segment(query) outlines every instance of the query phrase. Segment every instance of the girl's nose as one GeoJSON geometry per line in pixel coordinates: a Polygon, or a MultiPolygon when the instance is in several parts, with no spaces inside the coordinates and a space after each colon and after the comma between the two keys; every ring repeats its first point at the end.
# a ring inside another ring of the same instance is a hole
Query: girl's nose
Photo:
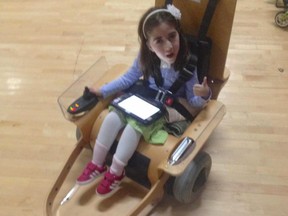
{"type": "Polygon", "coordinates": [[[169,51],[169,50],[173,48],[171,47],[173,47],[171,42],[168,40],[166,40],[165,45],[165,51],[169,51]]]}

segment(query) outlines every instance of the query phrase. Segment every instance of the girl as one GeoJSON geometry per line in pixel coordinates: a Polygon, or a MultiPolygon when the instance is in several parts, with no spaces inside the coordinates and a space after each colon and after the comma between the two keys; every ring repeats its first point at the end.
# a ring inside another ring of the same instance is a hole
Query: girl
{"type": "MultiPolygon", "coordinates": [[[[181,17],[180,11],[172,5],[168,5],[167,8],[151,8],[141,17],[138,27],[138,33],[140,44],[140,53],[129,70],[121,77],[105,85],[98,89],[90,88],[90,91],[100,97],[105,97],[128,88],[138,81],[141,76],[147,81],[150,88],[157,90],[161,87],[163,89],[169,89],[179,75],[179,71],[189,62],[190,55],[184,38],[180,30],[180,25],[179,21],[181,17]]],[[[104,177],[97,187],[96,192],[99,195],[107,195],[114,191],[125,175],[124,169],[137,147],[142,134],[146,141],[152,141],[150,138],[162,129],[164,122],[164,117],[148,128],[122,115],[114,109],[105,118],[101,127],[94,147],[92,160],[88,163],[83,172],[77,179],[77,184],[87,184],[103,173],[104,177]],[[123,128],[124,128],[111,164],[110,169],[106,168],[105,161],[106,156],[118,133],[123,128]]],[[[200,108],[204,106],[212,95],[205,76],[202,84],[199,84],[196,71],[191,78],[176,93],[177,98],[185,99],[187,103],[194,107],[200,108]]],[[[162,139],[155,141],[164,143],[167,137],[161,135],[162,139]]]]}

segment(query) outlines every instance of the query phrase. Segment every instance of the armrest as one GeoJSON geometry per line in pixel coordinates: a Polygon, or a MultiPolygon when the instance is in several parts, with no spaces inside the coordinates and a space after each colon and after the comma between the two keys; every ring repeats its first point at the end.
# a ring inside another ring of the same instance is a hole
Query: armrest
{"type": "MultiPolygon", "coordinates": [[[[104,99],[100,99],[96,106],[94,107],[83,116],[79,117],[80,118],[71,119],[72,122],[81,130],[83,138],[85,141],[89,142],[90,138],[90,134],[94,123],[97,118],[102,111],[103,110],[108,106],[113,98],[113,96],[104,99]]],[[[110,81],[113,80],[126,71],[127,67],[128,66],[120,64],[114,66],[106,71],[106,73],[97,80],[92,86],[101,86],[110,81]]]]}
{"type": "Polygon", "coordinates": [[[158,169],[163,171],[173,176],[176,176],[181,174],[202,148],[209,137],[213,131],[222,120],[226,112],[224,104],[220,102],[215,100],[211,100],[207,105],[197,116],[182,136],[178,143],[174,145],[174,148],[170,152],[169,156],[167,157],[159,164],[158,169]],[[178,146],[178,145],[186,136],[194,140],[196,144],[192,152],[184,159],[180,163],[175,165],[171,165],[168,163],[169,157],[178,146]]]}

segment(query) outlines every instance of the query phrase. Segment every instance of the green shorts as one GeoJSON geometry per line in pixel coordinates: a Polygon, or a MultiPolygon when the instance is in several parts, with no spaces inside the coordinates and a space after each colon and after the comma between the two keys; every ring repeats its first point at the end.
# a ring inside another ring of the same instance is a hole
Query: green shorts
{"type": "Polygon", "coordinates": [[[164,144],[168,137],[168,133],[164,128],[165,122],[166,122],[164,117],[161,118],[157,120],[153,123],[149,125],[144,125],[139,122],[133,118],[125,115],[120,111],[111,106],[109,106],[109,110],[112,111],[116,112],[121,119],[125,124],[129,124],[131,126],[136,130],[142,134],[145,141],[152,144],[164,144]]]}

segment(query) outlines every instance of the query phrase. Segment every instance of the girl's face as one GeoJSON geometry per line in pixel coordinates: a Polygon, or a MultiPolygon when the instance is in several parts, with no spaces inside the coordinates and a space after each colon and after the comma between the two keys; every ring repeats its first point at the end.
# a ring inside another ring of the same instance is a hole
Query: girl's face
{"type": "Polygon", "coordinates": [[[152,31],[147,34],[148,38],[147,45],[151,51],[155,53],[161,60],[171,65],[172,64],[174,63],[177,57],[179,50],[180,42],[178,33],[174,26],[170,25],[169,24],[164,22],[155,27],[152,31]]]}

